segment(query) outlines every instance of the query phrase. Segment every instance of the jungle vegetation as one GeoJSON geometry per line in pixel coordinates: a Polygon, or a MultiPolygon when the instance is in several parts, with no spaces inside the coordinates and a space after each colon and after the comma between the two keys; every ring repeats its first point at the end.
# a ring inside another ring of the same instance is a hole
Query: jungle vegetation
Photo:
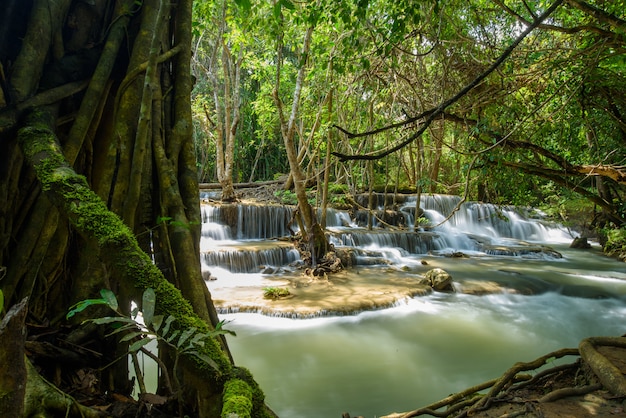
{"type": "Polygon", "coordinates": [[[482,201],[550,207],[557,214],[573,203],[588,208],[596,228],[623,228],[626,163],[625,76],[626,6],[624,0],[568,0],[542,1],[464,0],[252,1],[68,0],[6,0],[0,20],[0,254],[1,364],[5,365],[0,383],[0,410],[3,416],[96,416],[113,413],[88,406],[106,404],[136,410],[155,405],[175,416],[273,416],[250,372],[235,365],[200,270],[198,182],[220,182],[224,201],[236,200],[235,183],[286,178],[285,188],[294,192],[306,228],[320,254],[324,253],[323,220],[314,219],[312,205],[328,206],[331,186],[347,195],[368,191],[460,194],[482,201]],[[122,338],[110,326],[83,320],[131,313],[131,301],[140,302],[150,290],[154,315],[171,319],[182,348],[182,334],[198,343],[182,355],[168,344],[159,351],[160,377],[157,395],[143,392],[139,402],[127,402],[133,387],[127,359],[137,353],[148,333],[163,329],[151,322],[146,332],[131,331],[122,338]],[[92,300],[84,309],[68,319],[67,314],[79,302],[92,300]]]}

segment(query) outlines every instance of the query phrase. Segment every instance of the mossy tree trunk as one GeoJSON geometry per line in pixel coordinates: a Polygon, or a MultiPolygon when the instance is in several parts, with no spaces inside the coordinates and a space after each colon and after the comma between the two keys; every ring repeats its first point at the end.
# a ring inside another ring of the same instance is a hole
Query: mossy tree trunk
{"type": "MultiPolygon", "coordinates": [[[[65,315],[74,302],[96,297],[100,289],[107,288],[116,293],[127,311],[146,287],[157,288],[159,309],[178,318],[182,327],[192,326],[209,330],[219,322],[201,273],[199,255],[200,215],[191,119],[191,0],[183,0],[175,3],[158,0],[133,1],[33,0],[11,10],[24,29],[11,33],[10,43],[20,47],[0,54],[2,73],[8,75],[2,86],[0,113],[0,264],[7,271],[0,283],[7,307],[29,297],[28,325],[31,339],[38,333],[57,335],[72,329],[62,337],[80,344],[103,339],[101,331],[68,326],[65,315]]],[[[182,407],[191,414],[220,416],[224,383],[235,377],[256,388],[248,374],[234,367],[224,340],[211,354],[222,368],[219,379],[186,360],[185,377],[190,390],[182,407]]],[[[117,361],[114,367],[103,368],[97,390],[130,394],[131,388],[125,361],[117,361]]],[[[98,344],[102,356],[94,368],[102,367],[127,349],[113,341],[98,344]]],[[[260,391],[255,390],[254,407],[258,416],[265,414],[260,391]]]]}

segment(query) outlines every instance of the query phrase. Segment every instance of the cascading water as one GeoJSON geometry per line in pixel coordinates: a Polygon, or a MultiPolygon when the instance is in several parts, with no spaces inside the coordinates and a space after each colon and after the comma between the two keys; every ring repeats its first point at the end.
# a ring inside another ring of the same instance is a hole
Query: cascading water
{"type": "MultiPolygon", "coordinates": [[[[404,281],[437,266],[451,273],[457,293],[433,293],[400,301],[390,308],[344,316],[332,316],[333,297],[328,298],[329,308],[311,315],[314,319],[287,319],[279,311],[274,316],[255,313],[224,313],[239,311],[228,307],[237,298],[257,297],[264,286],[289,286],[289,278],[300,275],[299,260],[288,239],[298,228],[290,223],[294,208],[279,206],[233,205],[203,205],[202,261],[216,280],[207,282],[215,300],[223,304],[221,318],[230,321],[227,326],[239,335],[228,340],[237,363],[250,368],[266,394],[269,405],[282,417],[339,417],[344,411],[370,418],[399,410],[410,410],[441,399],[451,393],[498,376],[517,361],[529,361],[552,350],[577,345],[580,339],[593,335],[620,335],[625,333],[626,301],[626,269],[623,263],[602,256],[597,246],[584,252],[567,248],[572,236],[566,230],[529,216],[530,211],[471,202],[463,203],[448,221],[439,225],[458,206],[459,196],[425,195],[420,205],[429,224],[414,232],[415,197],[397,200],[398,216],[384,213],[384,200],[379,197],[378,216],[388,224],[390,219],[398,220],[399,229],[375,221],[377,227],[368,232],[362,214],[331,210],[326,214],[330,241],[338,248],[351,249],[356,254],[354,267],[335,279],[338,287],[343,281],[367,277],[371,282],[404,281]],[[487,293],[471,293],[475,283],[481,283],[487,293]]],[[[293,288],[293,303],[305,303],[298,294],[299,288],[293,288]]]]}

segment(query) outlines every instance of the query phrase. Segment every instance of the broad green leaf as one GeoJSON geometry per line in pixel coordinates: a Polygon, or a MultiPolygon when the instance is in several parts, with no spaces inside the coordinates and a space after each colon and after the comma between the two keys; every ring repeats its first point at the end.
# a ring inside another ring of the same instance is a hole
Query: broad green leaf
{"type": "Polygon", "coordinates": [[[236,5],[245,11],[247,12],[251,10],[251,4],[250,0],[235,0],[236,5]]]}
{"type": "Polygon", "coordinates": [[[172,344],[175,339],[177,338],[180,333],[179,329],[172,332],[172,333],[169,337],[165,338],[165,341],[171,344],[172,344]]]}
{"type": "Polygon", "coordinates": [[[134,331],[137,329],[136,324],[124,324],[126,325],[119,326],[109,333],[104,336],[109,337],[117,334],[122,333],[129,331],[134,331]]]}
{"type": "Polygon", "coordinates": [[[190,345],[197,346],[204,346],[204,342],[203,340],[209,337],[207,334],[201,333],[197,333],[192,339],[190,342],[190,345]]]}
{"type": "Polygon", "coordinates": [[[195,327],[190,327],[182,332],[179,339],[177,343],[177,348],[181,348],[186,341],[196,332],[197,328],[195,327]]]}
{"type": "Polygon", "coordinates": [[[119,340],[120,343],[123,342],[129,341],[137,337],[144,335],[144,333],[140,331],[135,331],[137,332],[132,332],[125,335],[119,340]]]}
{"type": "Polygon", "coordinates": [[[295,10],[295,5],[289,0],[279,0],[279,4],[280,4],[284,7],[289,10],[295,10]]]}
{"type": "Polygon", "coordinates": [[[98,318],[90,319],[89,321],[93,322],[93,323],[98,325],[114,323],[118,322],[123,323],[127,323],[131,324],[136,325],[136,322],[130,318],[124,317],[101,317],[103,318],[98,318]]]}
{"type": "Polygon", "coordinates": [[[219,365],[212,359],[205,354],[201,353],[197,351],[190,351],[187,353],[193,355],[213,368],[214,370],[219,371],[219,365]]]}
{"type": "Polygon", "coordinates": [[[152,327],[155,332],[158,332],[161,327],[162,323],[163,325],[164,316],[162,315],[154,315],[152,319],[152,324],[151,322],[152,327]]]}
{"type": "Polygon", "coordinates": [[[165,325],[162,331],[161,335],[164,339],[168,333],[170,329],[171,324],[175,321],[176,318],[171,315],[167,317],[167,318],[165,321],[165,325]]]}
{"type": "Polygon", "coordinates": [[[72,317],[76,314],[81,312],[89,306],[95,305],[108,304],[105,299],[88,299],[79,302],[72,306],[66,316],[66,320],[72,317]]]}
{"type": "Polygon", "coordinates": [[[106,289],[101,289],[100,293],[102,297],[106,302],[107,304],[112,310],[117,311],[118,307],[118,302],[116,297],[114,293],[110,290],[106,289]]]}
{"type": "Polygon", "coordinates": [[[154,289],[148,287],[144,292],[142,298],[142,312],[145,325],[149,325],[152,323],[154,315],[156,303],[156,295],[154,289]]]}
{"type": "Polygon", "coordinates": [[[139,340],[129,346],[129,352],[136,352],[141,348],[151,342],[151,339],[147,338],[146,338],[139,340]]]}

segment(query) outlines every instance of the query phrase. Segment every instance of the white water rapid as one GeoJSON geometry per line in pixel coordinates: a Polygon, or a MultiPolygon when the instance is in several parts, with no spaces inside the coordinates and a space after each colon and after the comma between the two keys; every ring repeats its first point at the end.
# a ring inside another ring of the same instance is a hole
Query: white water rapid
{"type": "MultiPolygon", "coordinates": [[[[574,347],[587,336],[614,336],[626,333],[626,264],[604,257],[597,246],[589,250],[574,250],[567,247],[572,238],[564,229],[550,225],[519,210],[466,202],[447,223],[423,231],[376,229],[370,232],[357,224],[358,214],[334,211],[328,215],[333,244],[354,247],[359,251],[354,274],[370,274],[382,281],[422,274],[425,261],[428,268],[441,267],[452,275],[458,293],[436,293],[412,298],[389,308],[350,315],[295,319],[248,313],[221,314],[221,318],[229,321],[226,327],[237,332],[237,337],[229,337],[229,344],[238,365],[248,367],[265,392],[267,402],[281,418],[341,417],[342,412],[371,418],[397,411],[405,411],[426,405],[458,391],[501,375],[516,361],[530,361],[557,348],[574,347]],[[494,292],[480,295],[462,293],[475,282],[494,284],[494,292]],[[468,257],[449,257],[461,253],[468,257]]],[[[245,294],[249,285],[269,285],[278,277],[298,274],[298,256],[286,242],[270,239],[288,236],[292,209],[249,206],[226,207],[203,205],[204,216],[202,250],[205,267],[216,279],[206,283],[215,296],[225,286],[245,294]]],[[[432,227],[448,216],[459,200],[453,196],[424,196],[421,206],[432,227]]],[[[398,204],[400,215],[396,217],[404,225],[413,225],[415,201],[408,199],[398,204]]]]}

